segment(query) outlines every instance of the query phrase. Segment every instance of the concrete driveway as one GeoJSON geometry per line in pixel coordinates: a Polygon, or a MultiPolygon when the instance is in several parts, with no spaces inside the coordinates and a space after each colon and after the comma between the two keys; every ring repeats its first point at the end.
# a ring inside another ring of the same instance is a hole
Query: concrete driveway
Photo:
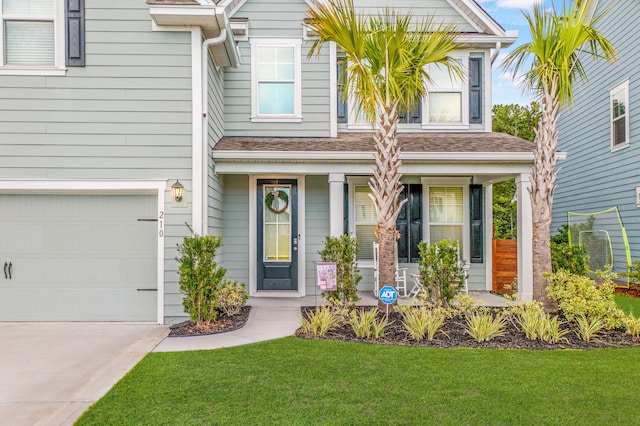
{"type": "Polygon", "coordinates": [[[157,346],[168,333],[167,326],[139,324],[102,323],[0,323],[0,425],[71,425],[90,405],[101,397],[143,357],[157,346]]]}

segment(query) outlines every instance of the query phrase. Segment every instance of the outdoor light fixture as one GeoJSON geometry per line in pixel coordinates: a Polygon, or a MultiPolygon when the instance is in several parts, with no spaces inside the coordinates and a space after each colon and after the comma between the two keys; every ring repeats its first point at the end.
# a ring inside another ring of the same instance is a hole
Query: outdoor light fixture
{"type": "Polygon", "coordinates": [[[178,202],[182,201],[183,196],[184,186],[178,181],[180,180],[176,180],[176,181],[171,187],[172,194],[175,201],[178,202]]]}

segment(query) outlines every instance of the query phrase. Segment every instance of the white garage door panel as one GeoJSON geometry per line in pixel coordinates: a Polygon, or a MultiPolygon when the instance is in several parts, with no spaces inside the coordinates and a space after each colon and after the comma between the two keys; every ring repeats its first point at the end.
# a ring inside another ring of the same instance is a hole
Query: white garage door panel
{"type": "Polygon", "coordinates": [[[4,270],[0,271],[0,321],[155,321],[157,316],[157,286],[156,270],[157,254],[157,222],[137,220],[155,218],[157,214],[157,197],[152,195],[0,195],[0,268],[7,262],[13,263],[12,279],[5,279],[4,270]]]}

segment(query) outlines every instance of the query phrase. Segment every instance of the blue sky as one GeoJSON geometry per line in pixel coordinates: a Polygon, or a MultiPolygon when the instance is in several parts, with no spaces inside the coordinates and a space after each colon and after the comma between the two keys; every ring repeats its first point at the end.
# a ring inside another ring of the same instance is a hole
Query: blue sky
{"type": "Polygon", "coordinates": [[[502,50],[498,58],[494,64],[492,97],[493,96],[493,105],[500,104],[519,103],[527,106],[533,99],[531,95],[527,93],[523,93],[523,90],[513,82],[511,75],[504,72],[499,66],[505,56],[515,47],[525,42],[530,41],[529,30],[525,19],[521,10],[531,10],[534,3],[542,1],[544,6],[549,7],[554,3],[558,7],[562,7],[562,0],[475,0],[506,30],[518,30],[518,40],[510,47],[502,50]]]}

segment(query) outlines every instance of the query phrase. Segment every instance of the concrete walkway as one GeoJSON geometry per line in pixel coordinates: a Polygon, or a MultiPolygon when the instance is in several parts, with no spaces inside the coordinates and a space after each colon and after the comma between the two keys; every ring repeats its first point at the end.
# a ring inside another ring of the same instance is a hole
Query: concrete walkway
{"type": "MultiPolygon", "coordinates": [[[[185,351],[194,350],[204,350],[235,346],[269,340],[293,335],[300,325],[300,307],[323,305],[325,301],[319,296],[309,296],[301,298],[270,298],[252,297],[248,302],[252,309],[246,325],[242,329],[225,333],[202,336],[168,337],[161,342],[153,351],[157,352],[185,351]]],[[[478,300],[478,303],[487,306],[506,306],[507,299],[488,293],[472,293],[471,295],[478,300]]],[[[358,293],[361,298],[357,305],[366,306],[376,306],[377,301],[370,292],[358,293]]],[[[399,304],[407,304],[411,302],[411,298],[399,298],[399,304]]]]}
{"type": "Polygon", "coordinates": [[[25,425],[71,425],[89,406],[100,398],[168,334],[167,326],[143,324],[99,323],[0,323],[0,425],[20,426],[25,425]]]}

